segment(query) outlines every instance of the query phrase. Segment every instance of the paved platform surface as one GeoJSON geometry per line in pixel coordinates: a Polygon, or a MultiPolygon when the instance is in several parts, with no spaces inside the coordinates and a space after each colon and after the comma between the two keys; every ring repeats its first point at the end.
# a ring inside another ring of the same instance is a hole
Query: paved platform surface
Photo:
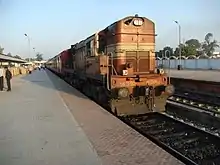
{"type": "MultiPolygon", "coordinates": [[[[220,82],[220,71],[216,70],[215,71],[207,70],[171,70],[170,73],[171,77],[178,78],[192,79],[199,80],[212,81],[216,82],[220,82]]],[[[168,72],[168,70],[165,71],[168,72]]]]}
{"type": "Polygon", "coordinates": [[[21,78],[13,77],[12,86],[12,92],[0,92],[0,165],[101,165],[101,161],[99,159],[97,154],[88,139],[85,135],[81,128],[69,112],[55,88],[45,72],[35,72],[34,74],[21,78]]]}
{"type": "Polygon", "coordinates": [[[25,77],[19,77],[13,78],[12,85],[12,92],[0,92],[0,99],[0,164],[3,165],[102,165],[167,165],[178,165],[183,164],[171,155],[163,150],[122,122],[110,114],[59,78],[49,71],[34,71],[32,74],[25,77]]]}
{"type": "Polygon", "coordinates": [[[141,135],[137,132],[125,124],[93,102],[91,101],[85,96],[70,86],[50,72],[47,72],[49,77],[54,83],[64,101],[70,110],[74,117],[78,122],[90,140],[102,161],[104,165],[178,165],[183,164],[171,155],[157,146],[149,140],[141,135]]]}

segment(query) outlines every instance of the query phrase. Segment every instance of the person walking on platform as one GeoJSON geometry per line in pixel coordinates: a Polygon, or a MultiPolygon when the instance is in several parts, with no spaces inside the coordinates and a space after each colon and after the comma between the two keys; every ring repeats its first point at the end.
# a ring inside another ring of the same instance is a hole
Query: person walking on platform
{"type": "Polygon", "coordinates": [[[4,72],[3,74],[3,69],[0,65],[0,91],[3,91],[4,85],[4,74],[3,76],[4,72]]]}
{"type": "Polygon", "coordinates": [[[7,91],[11,91],[11,82],[10,81],[12,77],[12,73],[11,72],[8,68],[7,66],[6,69],[5,76],[6,80],[8,89],[7,91]]]}

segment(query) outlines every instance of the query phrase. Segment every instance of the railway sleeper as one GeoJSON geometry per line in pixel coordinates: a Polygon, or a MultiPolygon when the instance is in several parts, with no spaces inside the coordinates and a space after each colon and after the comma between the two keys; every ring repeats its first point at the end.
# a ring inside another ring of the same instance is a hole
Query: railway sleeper
{"type": "Polygon", "coordinates": [[[187,164],[197,164],[201,165],[210,164],[220,164],[217,160],[220,160],[220,138],[217,137],[190,126],[179,121],[159,113],[152,114],[136,115],[126,116],[121,119],[130,125],[135,129],[155,142],[160,146],[187,164]],[[153,125],[154,131],[153,133],[147,129],[145,129],[147,125],[153,125]],[[163,129],[166,134],[163,134],[163,129]],[[143,120],[140,120],[142,116],[143,120]],[[165,122],[167,124],[161,124],[165,122]],[[146,120],[146,123],[143,122],[146,120]],[[151,120],[151,122],[147,121],[151,120]],[[136,118],[137,120],[133,119],[136,118]],[[144,125],[144,127],[141,126],[144,125]]]}

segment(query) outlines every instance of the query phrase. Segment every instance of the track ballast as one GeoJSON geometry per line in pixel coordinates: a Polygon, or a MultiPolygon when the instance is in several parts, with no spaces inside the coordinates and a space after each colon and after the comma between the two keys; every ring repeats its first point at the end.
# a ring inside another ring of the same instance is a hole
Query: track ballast
{"type": "Polygon", "coordinates": [[[138,115],[134,115],[122,117],[121,118],[123,121],[150,139],[163,148],[182,161],[187,164],[210,165],[220,165],[220,138],[217,137],[195,128],[162,114],[158,113],[148,113],[150,114],[138,115]]]}

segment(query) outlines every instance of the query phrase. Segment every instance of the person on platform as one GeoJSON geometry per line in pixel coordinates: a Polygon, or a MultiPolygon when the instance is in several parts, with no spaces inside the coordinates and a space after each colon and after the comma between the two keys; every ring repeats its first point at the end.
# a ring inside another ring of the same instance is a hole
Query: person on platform
{"type": "Polygon", "coordinates": [[[0,91],[3,91],[4,85],[4,76],[3,73],[4,75],[3,69],[0,65],[0,91]]]}
{"type": "Polygon", "coordinates": [[[5,77],[6,79],[8,90],[6,91],[11,91],[11,82],[10,82],[12,78],[12,74],[10,70],[9,71],[8,67],[6,67],[5,77]]]}

